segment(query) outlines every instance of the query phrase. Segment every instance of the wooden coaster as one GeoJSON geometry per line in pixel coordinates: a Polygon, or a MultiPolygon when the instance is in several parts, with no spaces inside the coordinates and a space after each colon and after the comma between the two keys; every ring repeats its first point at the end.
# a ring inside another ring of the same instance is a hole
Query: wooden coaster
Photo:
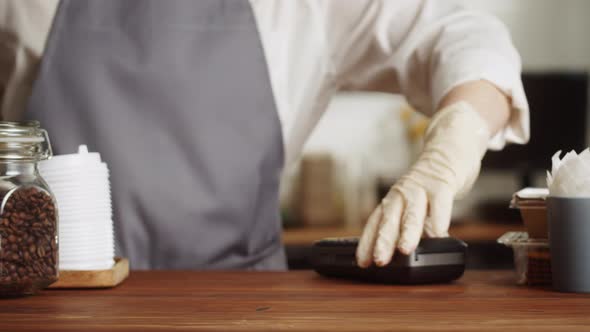
{"type": "Polygon", "coordinates": [[[82,271],[60,271],[59,280],[48,287],[51,289],[78,288],[109,288],[117,286],[127,278],[129,274],[129,262],[127,258],[115,257],[115,264],[110,270],[82,271]]]}

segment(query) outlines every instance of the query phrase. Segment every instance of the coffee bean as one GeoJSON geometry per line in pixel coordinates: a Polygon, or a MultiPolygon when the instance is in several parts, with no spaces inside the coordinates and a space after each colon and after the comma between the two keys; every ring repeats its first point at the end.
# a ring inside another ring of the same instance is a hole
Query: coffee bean
{"type": "Polygon", "coordinates": [[[33,187],[14,190],[7,199],[0,194],[0,201],[5,201],[4,207],[0,212],[0,296],[4,294],[14,294],[14,288],[23,289],[24,294],[37,285],[48,285],[57,280],[57,259],[58,255],[57,236],[57,221],[53,199],[46,191],[33,187]]]}

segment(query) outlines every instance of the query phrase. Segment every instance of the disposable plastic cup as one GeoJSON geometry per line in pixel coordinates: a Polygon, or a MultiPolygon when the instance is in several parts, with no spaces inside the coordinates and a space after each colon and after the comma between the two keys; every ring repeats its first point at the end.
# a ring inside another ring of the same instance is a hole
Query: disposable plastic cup
{"type": "Polygon", "coordinates": [[[68,154],[57,155],[50,159],[39,162],[43,167],[55,165],[57,167],[64,167],[86,163],[100,163],[101,161],[100,154],[96,152],[89,152],[87,145],[83,144],[78,146],[78,150],[74,153],[68,154]]]}
{"type": "Polygon", "coordinates": [[[64,257],[85,257],[88,255],[99,255],[112,254],[114,251],[114,244],[111,240],[109,243],[97,244],[92,245],[90,244],[64,244],[62,248],[60,245],[60,255],[64,257]]]}
{"type": "Polygon", "coordinates": [[[76,204],[81,204],[88,205],[86,204],[107,203],[111,203],[111,197],[107,195],[101,196],[100,195],[96,196],[91,196],[89,195],[85,196],[67,195],[69,196],[56,194],[56,199],[59,205],[64,206],[71,206],[75,207],[79,205],[76,204]]]}
{"type": "Polygon", "coordinates": [[[71,227],[59,228],[58,233],[61,236],[60,241],[67,239],[82,239],[87,240],[100,239],[104,239],[108,236],[112,236],[113,230],[111,225],[100,226],[102,225],[94,225],[92,226],[77,227],[73,226],[71,227]]]}
{"type": "Polygon", "coordinates": [[[90,182],[94,182],[107,181],[110,177],[108,172],[104,171],[96,172],[82,172],[66,173],[59,175],[49,174],[45,174],[41,173],[42,176],[51,187],[51,185],[68,184],[76,184],[90,182]]]}
{"type": "Polygon", "coordinates": [[[66,219],[70,220],[77,219],[81,219],[78,221],[83,222],[87,219],[110,219],[112,216],[112,210],[110,205],[105,205],[102,207],[97,208],[75,209],[59,209],[59,217],[61,221],[66,219]]]}
{"type": "Polygon", "coordinates": [[[76,196],[78,195],[63,195],[55,194],[56,200],[58,204],[62,207],[67,207],[65,206],[74,207],[84,207],[82,205],[95,204],[95,202],[102,203],[111,203],[111,199],[110,195],[106,194],[101,196],[82,195],[76,196]]]}
{"type": "Polygon", "coordinates": [[[93,182],[85,181],[85,182],[66,184],[52,184],[48,182],[50,189],[53,193],[76,194],[89,194],[99,190],[102,191],[110,192],[110,186],[107,181],[93,182]]]}
{"type": "Polygon", "coordinates": [[[94,215],[99,215],[103,216],[107,213],[112,214],[112,204],[105,203],[93,206],[77,207],[69,207],[60,205],[58,201],[58,207],[60,219],[67,216],[72,217],[77,217],[90,218],[94,215]]]}
{"type": "Polygon", "coordinates": [[[60,250],[60,257],[64,259],[68,259],[72,260],[79,259],[83,259],[94,260],[104,258],[113,257],[114,253],[114,246],[92,247],[79,247],[70,247],[66,248],[62,253],[60,250]]]}
{"type": "Polygon", "coordinates": [[[76,181],[87,179],[98,180],[104,178],[108,178],[110,174],[107,169],[96,168],[98,169],[94,169],[86,171],[70,171],[61,173],[51,172],[40,172],[43,177],[54,181],[60,183],[76,183],[76,181]]]}
{"type": "Polygon", "coordinates": [[[103,192],[111,192],[111,188],[108,180],[102,180],[98,181],[90,180],[86,180],[75,183],[53,183],[47,180],[50,190],[55,194],[88,195],[98,191],[103,192]]]}
{"type": "Polygon", "coordinates": [[[113,241],[113,237],[108,230],[93,233],[79,232],[72,231],[72,232],[63,231],[59,232],[60,237],[62,237],[59,242],[66,245],[75,244],[85,245],[87,244],[91,245],[105,243],[109,243],[113,241]],[[97,241],[94,239],[102,239],[102,241],[97,241]]]}
{"type": "Polygon", "coordinates": [[[74,170],[52,171],[46,171],[40,170],[40,174],[45,178],[46,178],[58,181],[69,182],[73,180],[79,180],[89,178],[100,178],[109,176],[109,171],[107,167],[96,167],[88,169],[80,170],[74,170]]]}
{"type": "Polygon", "coordinates": [[[73,195],[63,195],[55,194],[56,199],[57,203],[63,207],[68,206],[76,207],[80,204],[91,204],[102,203],[102,204],[111,202],[111,197],[108,195],[99,196],[101,195],[94,196],[88,195],[79,195],[81,196],[73,195]]]}
{"type": "Polygon", "coordinates": [[[106,236],[108,234],[112,232],[112,227],[109,225],[94,224],[92,225],[85,225],[81,226],[75,225],[59,227],[58,234],[65,237],[75,236],[81,238],[90,238],[106,236]]]}
{"type": "Polygon", "coordinates": [[[60,261],[59,263],[60,267],[60,270],[77,271],[101,270],[107,270],[112,268],[114,264],[114,259],[103,260],[105,261],[91,262],[79,261],[73,262],[68,261],[64,262],[60,261]]]}
{"type": "Polygon", "coordinates": [[[76,241],[73,237],[70,241],[60,241],[60,250],[63,248],[67,248],[69,253],[71,253],[70,249],[93,250],[104,250],[109,248],[113,250],[114,244],[112,237],[111,239],[103,238],[102,241],[93,241],[89,239],[86,241],[76,241]]]}
{"type": "Polygon", "coordinates": [[[101,176],[109,174],[109,169],[104,165],[98,165],[90,167],[86,167],[79,169],[63,169],[57,170],[39,169],[40,174],[44,177],[54,178],[58,179],[64,178],[66,179],[72,177],[81,177],[85,175],[96,176],[101,176]]]}
{"type": "Polygon", "coordinates": [[[112,199],[110,191],[100,190],[88,190],[93,192],[86,193],[82,192],[71,192],[67,193],[58,191],[52,191],[58,202],[61,200],[61,204],[68,204],[73,201],[76,201],[73,203],[79,203],[78,201],[82,200],[86,200],[109,201],[112,199]]]}
{"type": "Polygon", "coordinates": [[[87,196],[92,195],[104,195],[108,193],[110,196],[111,190],[111,186],[107,183],[96,183],[92,184],[84,183],[73,185],[53,185],[48,182],[50,190],[55,196],[60,195],[79,196],[83,195],[87,196]]]}
{"type": "Polygon", "coordinates": [[[105,176],[85,176],[87,177],[71,178],[58,179],[56,178],[44,177],[44,178],[51,189],[73,189],[77,190],[84,189],[89,187],[104,186],[109,186],[109,177],[105,176]]]}
{"type": "Polygon", "coordinates": [[[112,254],[114,249],[113,243],[103,243],[105,244],[89,245],[64,245],[64,247],[60,247],[60,255],[64,257],[85,257],[88,255],[94,256],[99,255],[112,254]],[[61,250],[64,249],[63,252],[61,250]]]}
{"type": "MultiPolygon", "coordinates": [[[[83,222],[84,218],[69,218],[60,220],[60,225],[58,226],[58,230],[63,231],[78,231],[88,229],[88,227],[100,227],[101,225],[105,225],[105,227],[112,228],[113,224],[111,223],[107,225],[106,221],[104,223],[94,222],[83,222]]],[[[99,218],[103,220],[108,220],[110,218],[99,218]]]]}
{"type": "Polygon", "coordinates": [[[61,231],[63,232],[59,232],[60,238],[60,244],[69,245],[94,245],[113,242],[113,237],[112,232],[107,231],[103,231],[97,234],[86,234],[83,232],[74,232],[76,231],[69,232],[65,232],[61,231]]]}
{"type": "Polygon", "coordinates": [[[80,183],[73,185],[63,185],[59,184],[57,185],[53,185],[49,184],[50,189],[53,193],[58,194],[83,195],[89,195],[99,191],[102,192],[111,192],[111,188],[108,182],[98,182],[94,183],[80,183]]]}
{"type": "Polygon", "coordinates": [[[74,237],[69,238],[68,240],[60,241],[60,245],[64,245],[68,248],[78,247],[79,248],[101,248],[110,247],[114,246],[114,238],[112,237],[108,238],[105,234],[100,241],[86,238],[84,240],[74,237]]]}
{"type": "Polygon", "coordinates": [[[109,265],[108,261],[114,261],[114,257],[102,257],[104,258],[89,260],[84,259],[80,260],[60,259],[59,266],[60,270],[88,270],[92,269],[96,270],[105,269],[109,269],[113,265],[112,263],[109,265]]]}
{"type": "Polygon", "coordinates": [[[96,183],[94,184],[87,184],[65,185],[55,185],[49,184],[49,187],[52,193],[55,193],[83,195],[84,194],[86,195],[91,194],[96,191],[107,192],[111,192],[111,187],[106,183],[96,183]]]}
{"type": "Polygon", "coordinates": [[[57,197],[57,203],[58,211],[70,212],[77,211],[75,212],[92,211],[92,210],[97,211],[110,210],[112,206],[111,200],[106,198],[100,199],[64,199],[57,197]]]}
{"type": "Polygon", "coordinates": [[[105,216],[112,216],[112,209],[110,205],[106,205],[99,207],[89,207],[81,209],[71,209],[61,208],[58,204],[59,214],[60,220],[70,219],[84,219],[79,221],[84,222],[85,219],[104,219],[105,216]]]}
{"type": "Polygon", "coordinates": [[[77,226],[66,227],[62,227],[58,229],[58,233],[60,236],[60,242],[63,242],[67,240],[78,240],[82,241],[98,239],[105,239],[112,238],[113,234],[113,229],[112,225],[92,225],[94,226],[75,227],[77,226]]]}
{"type": "Polygon", "coordinates": [[[114,244],[114,238],[108,238],[106,234],[102,236],[101,235],[100,240],[96,240],[91,237],[86,237],[72,236],[67,239],[60,240],[60,250],[64,248],[103,248],[111,246],[114,244]]]}
{"type": "Polygon", "coordinates": [[[107,248],[102,250],[93,250],[95,251],[86,250],[70,251],[71,255],[65,254],[60,254],[60,259],[64,261],[94,261],[103,260],[111,258],[115,256],[113,249],[108,250],[107,248]]]}
{"type": "Polygon", "coordinates": [[[97,207],[89,207],[81,209],[72,209],[62,208],[58,203],[59,215],[59,221],[63,220],[72,221],[77,219],[80,222],[85,222],[86,219],[108,219],[112,218],[112,209],[110,205],[106,205],[97,207]]]}
{"type": "Polygon", "coordinates": [[[113,241],[93,242],[87,241],[87,243],[79,242],[75,242],[73,243],[66,241],[60,243],[60,250],[63,250],[64,254],[78,254],[88,252],[108,252],[113,250],[113,241]],[[80,250],[80,252],[77,251],[80,250]]]}
{"type": "Polygon", "coordinates": [[[70,247],[66,249],[62,252],[60,252],[60,257],[70,259],[97,259],[97,257],[108,257],[114,254],[114,246],[104,246],[102,247],[70,247]]]}
{"type": "Polygon", "coordinates": [[[75,256],[83,256],[87,254],[97,255],[98,254],[105,254],[112,253],[114,249],[114,245],[113,241],[106,241],[103,243],[96,243],[94,244],[90,243],[74,244],[60,243],[60,255],[72,257],[75,256]]]}
{"type": "Polygon", "coordinates": [[[60,216],[60,223],[58,229],[76,228],[80,228],[88,226],[108,225],[113,225],[112,218],[108,213],[104,213],[97,216],[97,214],[77,217],[71,216],[60,216]],[[66,226],[63,228],[59,227],[61,226],[66,226]]]}
{"type": "Polygon", "coordinates": [[[84,259],[93,260],[105,258],[112,257],[114,253],[114,247],[103,246],[105,247],[71,247],[67,248],[62,252],[64,253],[60,252],[60,257],[64,259],[84,259]]]}
{"type": "Polygon", "coordinates": [[[64,263],[64,264],[60,263],[60,270],[65,271],[95,271],[110,270],[114,265],[114,259],[113,262],[106,263],[92,264],[69,264],[64,263]]]}
{"type": "Polygon", "coordinates": [[[77,226],[77,224],[84,223],[86,219],[97,219],[108,220],[112,219],[112,214],[108,212],[100,213],[89,214],[85,216],[83,215],[60,215],[59,220],[61,224],[73,227],[77,226]]]}
{"type": "Polygon", "coordinates": [[[85,220],[103,220],[107,221],[112,220],[112,214],[108,211],[103,212],[97,212],[90,214],[84,214],[86,215],[79,214],[75,215],[75,214],[62,215],[60,214],[59,218],[60,226],[63,225],[70,227],[75,227],[80,225],[78,224],[85,224],[88,222],[85,220]]]}
{"type": "Polygon", "coordinates": [[[87,245],[75,244],[60,246],[60,256],[65,257],[71,258],[78,257],[82,258],[87,257],[93,257],[99,255],[112,255],[114,252],[114,247],[113,243],[104,243],[106,244],[87,245]]]}
{"type": "Polygon", "coordinates": [[[112,224],[108,224],[103,222],[90,222],[82,224],[66,224],[58,226],[58,230],[61,234],[68,235],[74,233],[82,235],[87,234],[91,236],[93,231],[97,234],[102,234],[105,232],[112,230],[112,224]]]}
{"type": "Polygon", "coordinates": [[[56,170],[56,171],[72,169],[85,168],[91,166],[103,164],[102,163],[99,153],[89,153],[87,158],[83,158],[77,157],[80,155],[62,155],[54,156],[49,160],[39,162],[39,169],[45,171],[51,171],[56,170]]]}
{"type": "Polygon", "coordinates": [[[88,259],[93,258],[97,256],[112,255],[114,254],[114,246],[111,244],[105,245],[99,246],[88,246],[84,247],[77,245],[73,245],[62,248],[60,246],[60,251],[63,249],[63,252],[60,252],[61,257],[70,259],[79,258],[79,259],[88,258],[88,259]]]}
{"type": "Polygon", "coordinates": [[[56,195],[56,200],[58,204],[58,208],[69,208],[80,209],[91,208],[94,206],[99,206],[103,204],[110,206],[111,202],[111,197],[82,197],[68,196],[70,197],[56,195]]]}
{"type": "Polygon", "coordinates": [[[93,259],[87,258],[76,258],[70,259],[72,258],[65,258],[59,257],[60,262],[62,262],[70,264],[74,264],[95,263],[100,263],[105,262],[109,260],[113,260],[115,256],[103,256],[105,257],[97,258],[91,258],[93,259]]]}
{"type": "Polygon", "coordinates": [[[110,187],[109,179],[106,177],[88,177],[83,179],[75,179],[75,181],[57,180],[52,181],[51,179],[47,180],[46,181],[52,189],[59,190],[57,189],[82,190],[91,187],[110,187]]]}

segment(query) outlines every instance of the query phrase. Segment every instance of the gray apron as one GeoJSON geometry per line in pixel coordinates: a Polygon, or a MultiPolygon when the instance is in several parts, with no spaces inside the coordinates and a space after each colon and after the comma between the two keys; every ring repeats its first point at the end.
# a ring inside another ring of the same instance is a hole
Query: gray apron
{"type": "Polygon", "coordinates": [[[73,153],[82,142],[100,153],[110,167],[118,254],[129,257],[134,269],[284,269],[286,264],[281,241],[278,195],[279,177],[283,161],[282,136],[261,44],[252,10],[247,0],[63,0],[57,13],[28,108],[27,117],[39,120],[49,132],[55,153],[73,153]]]}

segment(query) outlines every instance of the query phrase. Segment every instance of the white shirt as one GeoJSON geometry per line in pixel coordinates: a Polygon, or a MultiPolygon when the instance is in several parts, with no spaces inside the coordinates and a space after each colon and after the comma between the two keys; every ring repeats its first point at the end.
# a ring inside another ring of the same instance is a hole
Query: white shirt
{"type": "MultiPolygon", "coordinates": [[[[282,128],[287,165],[298,157],[305,141],[319,120],[334,93],[345,88],[393,92],[403,94],[414,107],[427,115],[431,115],[444,95],[457,85],[468,81],[484,79],[490,81],[511,97],[513,107],[509,124],[490,141],[490,148],[500,149],[508,142],[525,143],[529,137],[529,120],[528,107],[520,78],[521,62],[505,26],[491,15],[455,7],[450,1],[423,0],[251,0],[267,61],[271,83],[282,128]]],[[[29,96],[58,0],[0,0],[0,81],[1,113],[4,120],[17,120],[21,118],[26,101],[29,96]]]]}

